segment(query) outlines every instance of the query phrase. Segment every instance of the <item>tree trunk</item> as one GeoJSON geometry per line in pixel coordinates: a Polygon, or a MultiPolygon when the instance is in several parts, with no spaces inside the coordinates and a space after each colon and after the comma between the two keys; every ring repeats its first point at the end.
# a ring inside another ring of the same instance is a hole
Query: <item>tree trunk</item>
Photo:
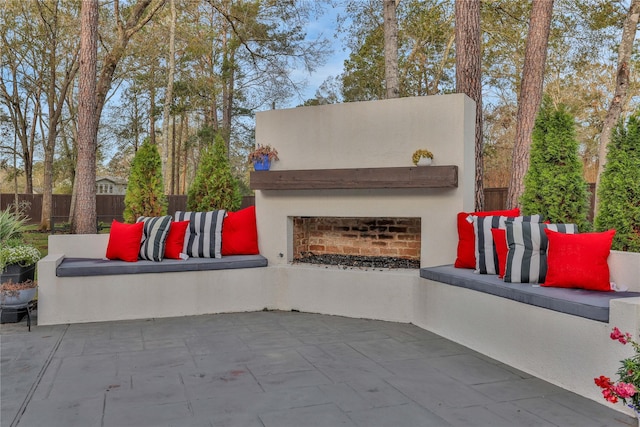
{"type": "Polygon", "coordinates": [[[50,230],[50,220],[52,212],[53,196],[53,169],[55,141],[57,132],[55,131],[56,125],[53,129],[49,127],[49,135],[46,142],[44,142],[43,186],[41,216],[39,228],[42,231],[50,230]]]}
{"type": "Polygon", "coordinates": [[[170,176],[170,195],[176,194],[175,178],[176,176],[176,117],[174,114],[172,117],[171,145],[171,149],[170,176]]]}
{"type": "Polygon", "coordinates": [[[43,194],[40,225],[40,230],[46,231],[51,229],[50,219],[52,213],[53,195],[53,166],[56,142],[58,135],[58,126],[60,122],[66,97],[77,72],[76,58],[75,54],[68,65],[68,67],[58,93],[58,88],[56,75],[57,61],[56,54],[57,44],[53,33],[50,57],[50,81],[47,95],[48,113],[48,135],[44,145],[44,167],[43,194]]]}
{"type": "MultiPolygon", "coordinates": [[[[38,117],[41,115],[41,103],[38,101],[34,103],[34,112],[31,121],[29,136],[28,141],[25,139],[25,145],[23,148],[25,154],[24,158],[25,162],[26,193],[33,194],[33,155],[35,146],[36,134],[36,125],[38,117]]],[[[40,91],[38,91],[37,100],[40,100],[40,91]]]]}
{"type": "Polygon", "coordinates": [[[512,171],[507,200],[507,207],[512,208],[519,206],[519,200],[524,191],[524,177],[529,165],[531,139],[536,116],[542,98],[543,88],[543,80],[547,54],[547,50],[553,7],[553,0],[533,0],[529,25],[529,31],[527,36],[521,86],[518,106],[515,141],[512,158],[512,171]]]}
{"type": "Polygon", "coordinates": [[[607,148],[611,137],[612,130],[621,116],[629,85],[630,65],[629,65],[640,14],[640,0],[633,0],[631,4],[623,26],[622,38],[618,51],[618,63],[616,79],[615,93],[604,121],[602,130],[600,136],[600,140],[598,162],[598,170],[596,180],[594,213],[597,215],[599,204],[598,191],[600,183],[600,179],[606,163],[607,148]]]}
{"type": "Polygon", "coordinates": [[[184,139],[184,155],[182,177],[182,185],[181,194],[187,194],[187,190],[186,184],[187,180],[188,158],[188,146],[187,144],[189,132],[189,116],[185,114],[184,127],[186,136],[184,139]]]}
{"type": "Polygon", "coordinates": [[[187,139],[184,137],[183,126],[185,118],[186,113],[184,111],[181,113],[178,134],[178,138],[176,150],[176,154],[173,160],[175,172],[176,181],[175,188],[175,194],[182,194],[180,184],[180,172],[181,156],[182,150],[187,149],[183,147],[183,141],[187,139]]]}
{"type": "Polygon", "coordinates": [[[78,105],[78,136],[77,185],[75,216],[73,223],[75,234],[87,234],[96,233],[97,222],[95,188],[96,165],[97,129],[99,115],[96,112],[97,101],[96,90],[98,19],[98,0],[84,0],[81,9],[81,35],[78,105]]]}
{"type": "Polygon", "coordinates": [[[475,138],[475,211],[483,210],[484,206],[483,171],[483,118],[481,82],[480,13],[480,0],[455,0],[455,9],[456,67],[456,92],[466,94],[476,102],[475,138]]]}
{"type": "MultiPolygon", "coordinates": [[[[170,110],[173,100],[173,91],[175,67],[175,42],[176,20],[177,20],[176,13],[175,0],[170,0],[171,19],[170,28],[170,44],[169,63],[167,83],[164,107],[163,112],[163,132],[162,167],[162,171],[163,179],[166,181],[168,175],[167,170],[167,166],[169,154],[169,122],[170,110]]],[[[171,182],[170,191],[173,191],[173,184],[171,182]]],[[[166,189],[168,186],[164,185],[166,189]]]]}
{"type": "Polygon", "coordinates": [[[117,38],[112,49],[103,60],[100,75],[96,83],[98,8],[97,0],[87,0],[82,2],[82,23],[86,28],[81,28],[81,45],[84,36],[88,38],[85,43],[84,64],[81,50],[81,69],[79,81],[78,131],[77,190],[74,222],[75,233],[96,233],[95,177],[97,136],[100,119],[117,65],[124,55],[130,38],[145,25],[164,4],[166,0],[159,0],[145,17],[145,12],[153,0],[139,0],[127,10],[127,18],[124,22],[120,15],[119,0],[113,0],[114,13],[117,25],[116,32],[117,38]],[[88,15],[85,22],[84,12],[88,15]],[[91,106],[94,111],[88,111],[91,106]],[[85,46],[90,42],[92,46],[85,46]]]}
{"type": "Polygon", "coordinates": [[[152,62],[150,70],[150,80],[151,80],[149,88],[150,89],[149,96],[149,140],[151,144],[156,145],[156,136],[155,125],[156,119],[155,114],[156,106],[155,101],[156,97],[155,78],[155,58],[152,62]]]}
{"type": "Polygon", "coordinates": [[[386,99],[397,98],[400,96],[399,87],[398,57],[398,29],[396,13],[396,7],[400,0],[383,0],[384,28],[384,44],[385,66],[386,94],[386,99]]]}

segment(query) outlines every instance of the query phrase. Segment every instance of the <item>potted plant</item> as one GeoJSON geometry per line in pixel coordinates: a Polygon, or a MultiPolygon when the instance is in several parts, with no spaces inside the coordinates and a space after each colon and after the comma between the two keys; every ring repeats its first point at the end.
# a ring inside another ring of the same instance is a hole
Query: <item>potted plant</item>
{"type": "Polygon", "coordinates": [[[26,244],[22,239],[22,234],[25,229],[27,219],[19,209],[15,210],[10,207],[5,210],[0,212],[0,284],[10,280],[15,283],[18,283],[34,279],[35,265],[40,258],[40,252],[34,246],[26,244]]]}
{"type": "Polygon", "coordinates": [[[422,166],[431,165],[434,156],[432,152],[426,149],[418,149],[413,153],[412,158],[414,165],[418,166],[422,166]]]}
{"type": "Polygon", "coordinates": [[[635,354],[621,361],[621,365],[617,372],[618,378],[617,382],[611,380],[610,378],[603,375],[594,379],[595,384],[602,389],[603,398],[611,403],[616,403],[620,400],[628,407],[632,409],[640,421],[640,344],[634,340],[632,335],[629,332],[623,333],[615,326],[610,335],[611,340],[618,341],[623,345],[630,344],[633,348],[635,354]]]}
{"type": "Polygon", "coordinates": [[[37,248],[31,245],[25,244],[16,239],[13,239],[3,243],[0,247],[0,283],[11,281],[15,283],[20,283],[25,281],[34,279],[36,262],[40,259],[41,255],[37,248]]]}
{"type": "Polygon", "coordinates": [[[0,282],[0,323],[18,323],[26,314],[27,318],[28,331],[31,331],[31,311],[30,302],[35,298],[37,289],[37,283],[32,280],[28,280],[21,283],[14,283],[10,280],[6,282],[0,282]]]}
{"type": "Polygon", "coordinates": [[[3,308],[22,307],[29,303],[35,296],[37,288],[37,281],[29,280],[19,283],[15,283],[9,280],[10,281],[0,283],[0,304],[3,308]]]}
{"type": "Polygon", "coordinates": [[[277,150],[269,145],[263,145],[257,144],[256,148],[248,154],[248,160],[253,163],[254,170],[259,171],[269,170],[272,161],[279,160],[277,150]]]}

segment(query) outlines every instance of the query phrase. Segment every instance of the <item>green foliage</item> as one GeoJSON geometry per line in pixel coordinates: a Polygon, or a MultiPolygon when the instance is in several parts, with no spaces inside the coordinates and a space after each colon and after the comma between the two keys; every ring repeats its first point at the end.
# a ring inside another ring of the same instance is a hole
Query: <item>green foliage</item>
{"type": "Polygon", "coordinates": [[[134,223],[139,216],[159,216],[166,215],[167,211],[167,200],[165,195],[160,156],[157,146],[145,140],[137,152],[133,160],[129,177],[127,189],[125,197],[125,209],[123,214],[125,222],[134,223]]]}
{"type": "Polygon", "coordinates": [[[25,229],[28,219],[25,215],[23,210],[19,209],[16,211],[13,206],[9,206],[4,210],[0,211],[0,242],[4,243],[11,239],[20,238],[25,229]]]}
{"type": "Polygon", "coordinates": [[[578,155],[578,143],[575,137],[574,118],[566,110],[564,106],[554,107],[549,98],[545,98],[535,123],[530,154],[530,166],[525,176],[525,189],[521,201],[523,212],[527,214],[540,214],[552,223],[575,223],[582,232],[592,229],[586,217],[589,206],[589,195],[586,182],[582,174],[582,164],[578,155]]]}
{"type": "Polygon", "coordinates": [[[608,148],[607,161],[600,182],[598,194],[600,200],[595,222],[596,230],[601,231],[615,228],[616,232],[612,247],[613,249],[640,252],[640,111],[629,118],[626,127],[621,119],[614,130],[608,148]]]}
{"type": "MultiPolygon", "coordinates": [[[[454,69],[455,61],[453,45],[454,36],[453,3],[433,0],[404,0],[399,2],[396,12],[398,23],[398,64],[400,80],[400,96],[423,96],[454,91],[454,69]]],[[[348,102],[381,99],[385,99],[385,76],[383,10],[380,1],[347,2],[346,10],[351,22],[345,30],[348,34],[347,46],[351,51],[348,59],[344,61],[344,72],[341,76],[343,99],[348,102]]]]}
{"type": "MultiPolygon", "coordinates": [[[[194,211],[206,211],[218,209],[235,210],[240,206],[242,197],[236,180],[233,176],[227,154],[226,146],[223,137],[216,133],[213,145],[206,145],[202,153],[194,181],[188,190],[187,199],[187,209],[194,211]]],[[[210,132],[205,128],[201,134],[206,138],[210,132]]]]}
{"type": "Polygon", "coordinates": [[[38,249],[30,245],[27,245],[13,242],[13,244],[0,246],[0,271],[4,270],[7,265],[16,264],[23,266],[28,266],[34,264],[41,259],[41,255],[38,249]]]}
{"type": "Polygon", "coordinates": [[[38,261],[41,256],[39,250],[32,245],[25,243],[23,238],[28,228],[27,224],[28,218],[24,212],[26,208],[24,204],[17,207],[10,206],[0,212],[0,273],[9,264],[31,265],[38,261]]]}

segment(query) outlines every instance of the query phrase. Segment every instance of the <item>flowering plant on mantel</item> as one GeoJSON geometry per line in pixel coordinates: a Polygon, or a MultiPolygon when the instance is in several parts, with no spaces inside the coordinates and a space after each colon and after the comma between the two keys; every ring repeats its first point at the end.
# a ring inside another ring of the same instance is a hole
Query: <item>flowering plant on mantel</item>
{"type": "Polygon", "coordinates": [[[619,378],[617,382],[612,382],[610,378],[602,375],[598,378],[594,378],[595,384],[601,388],[604,399],[612,403],[617,403],[619,399],[627,406],[635,411],[636,415],[640,418],[640,344],[633,339],[630,333],[623,333],[615,326],[610,336],[611,340],[619,341],[622,345],[631,344],[635,351],[634,355],[621,361],[621,365],[617,372],[619,378]]]}

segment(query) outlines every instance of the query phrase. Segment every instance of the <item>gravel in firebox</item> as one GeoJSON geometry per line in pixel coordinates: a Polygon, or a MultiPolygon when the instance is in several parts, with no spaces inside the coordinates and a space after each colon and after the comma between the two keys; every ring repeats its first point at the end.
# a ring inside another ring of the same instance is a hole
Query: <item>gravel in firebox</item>
{"type": "Polygon", "coordinates": [[[348,255],[338,254],[315,254],[307,252],[293,262],[326,265],[332,265],[345,267],[366,268],[410,269],[420,269],[420,264],[419,260],[413,260],[393,257],[371,256],[348,255]]]}

